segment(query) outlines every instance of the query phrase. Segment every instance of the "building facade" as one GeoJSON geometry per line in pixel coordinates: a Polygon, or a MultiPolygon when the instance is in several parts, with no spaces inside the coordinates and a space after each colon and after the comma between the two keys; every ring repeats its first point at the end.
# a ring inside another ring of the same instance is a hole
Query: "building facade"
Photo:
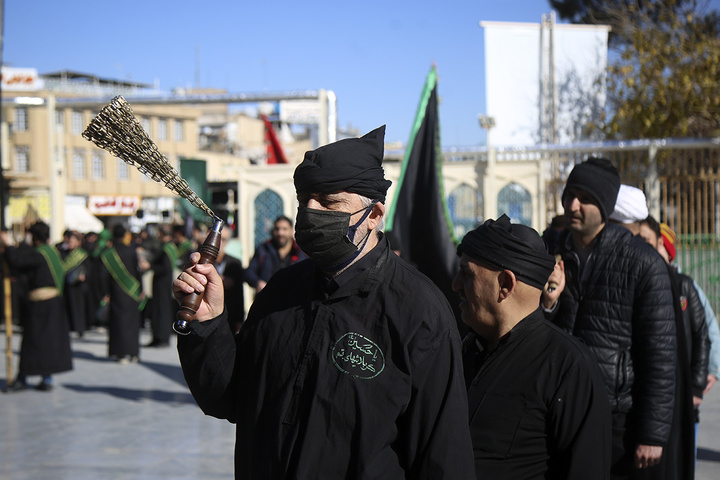
{"type": "MultiPolygon", "coordinates": [[[[188,160],[204,162],[203,199],[209,204],[217,192],[228,194],[231,198],[220,206],[237,216],[237,195],[238,167],[254,164],[263,165],[267,154],[264,120],[242,112],[231,111],[232,101],[243,101],[244,96],[230,98],[224,90],[189,90],[175,93],[169,97],[147,85],[64,71],[40,76],[35,69],[2,68],[2,120],[0,127],[2,164],[4,181],[3,222],[20,236],[28,225],[40,218],[50,223],[52,238],[59,238],[64,230],[96,231],[120,221],[137,230],[148,224],[182,221],[183,212],[176,197],[166,187],[147,178],[134,168],[83,138],[82,133],[98,112],[116,95],[124,95],[131,104],[135,117],[160,151],[182,176],[181,166],[191,164],[188,160]]],[[[310,134],[291,134],[288,125],[277,122],[286,156],[291,163],[299,163],[305,151],[314,147],[310,134]]],[[[315,144],[319,137],[328,138],[326,134],[315,136],[315,144]]]]}

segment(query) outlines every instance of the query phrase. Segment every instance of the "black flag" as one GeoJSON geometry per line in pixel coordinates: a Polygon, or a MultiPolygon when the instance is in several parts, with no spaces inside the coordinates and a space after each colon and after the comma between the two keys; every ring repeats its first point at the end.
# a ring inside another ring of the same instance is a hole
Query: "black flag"
{"type": "MultiPolygon", "coordinates": [[[[454,236],[443,188],[437,92],[437,73],[434,65],[427,77],[403,161],[397,188],[387,216],[386,229],[389,233],[393,250],[399,251],[402,258],[413,264],[436,284],[448,299],[459,320],[458,297],[452,290],[451,285],[458,266],[458,258],[456,254],[457,242],[454,236]]],[[[461,332],[466,331],[460,320],[461,332]]]]}

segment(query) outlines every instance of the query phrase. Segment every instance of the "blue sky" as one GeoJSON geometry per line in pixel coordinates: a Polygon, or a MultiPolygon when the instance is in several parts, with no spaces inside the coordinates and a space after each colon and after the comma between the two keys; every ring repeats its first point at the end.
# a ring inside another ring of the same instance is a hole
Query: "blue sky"
{"type": "Polygon", "coordinates": [[[408,1],[368,0],[361,2],[324,1],[306,2],[279,0],[273,2],[247,1],[128,0],[121,2],[68,0],[61,1],[5,0],[3,63],[12,66],[37,68],[40,74],[65,69],[153,84],[158,80],[161,90],[195,86],[198,71],[201,87],[225,88],[234,93],[247,93],[325,88],[337,93],[339,126],[351,125],[364,133],[386,123],[386,140],[406,143],[426,74],[434,62],[438,66],[442,146],[472,146],[484,144],[484,136],[478,125],[477,114],[484,112],[483,47],[481,21],[540,22],[541,14],[551,11],[547,0],[408,1]]]}

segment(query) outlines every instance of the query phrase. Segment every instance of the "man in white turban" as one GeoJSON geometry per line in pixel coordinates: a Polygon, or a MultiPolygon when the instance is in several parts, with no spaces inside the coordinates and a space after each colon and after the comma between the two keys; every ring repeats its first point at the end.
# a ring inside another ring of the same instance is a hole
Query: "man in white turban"
{"type": "Polygon", "coordinates": [[[635,235],[639,234],[640,222],[648,217],[649,214],[646,197],[641,189],[631,186],[623,184],[620,187],[613,213],[609,216],[609,220],[622,225],[627,228],[635,235]]]}

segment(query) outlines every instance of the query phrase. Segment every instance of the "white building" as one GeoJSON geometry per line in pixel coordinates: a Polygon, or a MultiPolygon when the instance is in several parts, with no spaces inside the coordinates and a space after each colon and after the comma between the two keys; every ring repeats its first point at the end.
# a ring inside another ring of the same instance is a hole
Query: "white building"
{"type": "Polygon", "coordinates": [[[571,143],[590,139],[584,136],[583,128],[589,119],[597,120],[605,105],[605,74],[607,66],[607,45],[610,26],[555,24],[552,13],[540,23],[479,22],[484,34],[486,114],[496,120],[491,132],[491,143],[495,146],[534,145],[544,143],[571,143]]]}

